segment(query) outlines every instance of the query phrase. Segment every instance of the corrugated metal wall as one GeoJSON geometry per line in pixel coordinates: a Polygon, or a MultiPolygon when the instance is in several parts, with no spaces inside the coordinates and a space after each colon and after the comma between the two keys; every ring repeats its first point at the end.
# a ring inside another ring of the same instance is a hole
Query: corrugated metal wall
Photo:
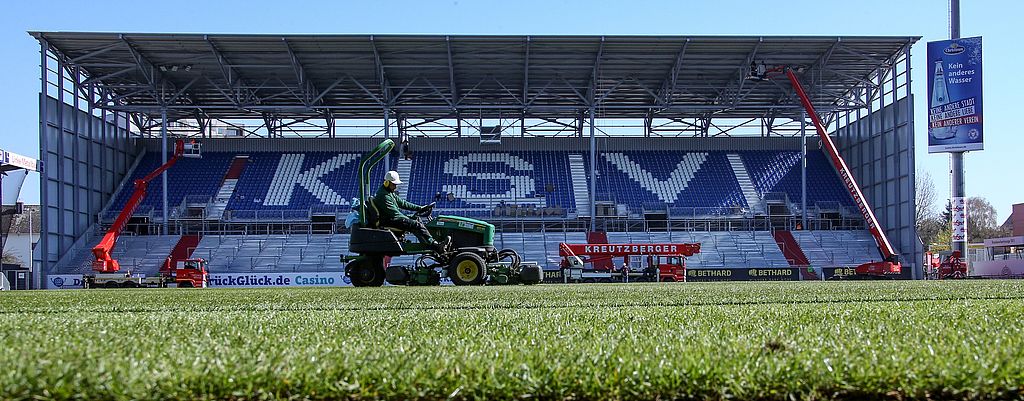
{"type": "Polygon", "coordinates": [[[901,255],[905,266],[912,265],[919,269],[922,250],[917,234],[914,213],[916,206],[914,180],[915,167],[914,144],[914,131],[912,123],[913,97],[904,97],[896,102],[852,120],[845,126],[837,131],[837,143],[844,158],[847,162],[890,240],[901,255]]]}
{"type": "Polygon", "coordinates": [[[134,140],[129,139],[125,128],[128,124],[122,119],[116,125],[112,117],[107,121],[51,97],[46,97],[40,110],[45,112],[45,127],[40,134],[41,158],[44,163],[40,181],[42,198],[45,203],[43,232],[46,252],[38,255],[42,273],[48,271],[93,224],[96,216],[112,196],[129,168],[135,153],[134,140]]]}

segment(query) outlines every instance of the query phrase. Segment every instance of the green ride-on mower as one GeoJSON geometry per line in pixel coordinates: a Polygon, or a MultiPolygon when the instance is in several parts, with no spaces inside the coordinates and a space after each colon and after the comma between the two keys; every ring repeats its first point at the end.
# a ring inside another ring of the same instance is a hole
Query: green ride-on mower
{"type": "Polygon", "coordinates": [[[382,286],[385,281],[394,285],[439,285],[443,277],[448,277],[456,285],[511,284],[535,284],[542,281],[543,271],[535,264],[523,264],[518,253],[511,249],[496,250],[493,245],[495,227],[489,223],[471,218],[443,215],[432,219],[433,203],[413,216],[418,219],[426,219],[425,226],[433,238],[446,245],[441,252],[429,244],[407,241],[403,231],[378,225],[369,190],[371,170],[394,148],[394,141],[386,139],[363,157],[359,167],[360,198],[354,202],[349,249],[355,255],[341,255],[341,262],[346,264],[345,273],[356,287],[382,286]],[[414,266],[388,266],[390,258],[405,255],[417,255],[414,266]]]}

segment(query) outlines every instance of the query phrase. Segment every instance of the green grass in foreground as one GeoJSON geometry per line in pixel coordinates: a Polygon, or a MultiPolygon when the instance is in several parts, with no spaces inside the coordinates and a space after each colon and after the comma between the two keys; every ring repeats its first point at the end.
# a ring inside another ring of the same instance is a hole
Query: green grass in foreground
{"type": "Polygon", "coordinates": [[[156,399],[237,398],[606,399],[694,398],[699,399],[1021,399],[1024,393],[1024,281],[973,281],[969,282],[734,283],[631,285],[545,285],[530,287],[451,288],[167,290],[116,290],[15,292],[0,294],[0,399],[156,399]]]}

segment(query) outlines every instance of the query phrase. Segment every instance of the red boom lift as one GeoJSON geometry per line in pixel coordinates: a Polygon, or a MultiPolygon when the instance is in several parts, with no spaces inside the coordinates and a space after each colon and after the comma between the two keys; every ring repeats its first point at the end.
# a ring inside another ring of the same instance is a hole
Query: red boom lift
{"type": "Polygon", "coordinates": [[[646,280],[680,282],[685,280],[685,258],[700,252],[700,244],[574,244],[560,243],[559,253],[562,258],[563,276],[565,280],[590,282],[603,281],[626,281],[632,278],[638,281],[646,280]],[[584,263],[621,257],[627,261],[621,269],[584,269],[584,263]],[[629,270],[628,258],[635,255],[647,256],[648,269],[629,270]]]}
{"type": "Polygon", "coordinates": [[[173,156],[165,163],[144,177],[134,181],[134,191],[124,207],[99,243],[91,249],[95,257],[92,266],[96,274],[84,276],[85,288],[106,287],[165,287],[171,284],[181,287],[205,287],[207,282],[206,260],[201,259],[191,259],[172,261],[171,269],[160,276],[150,278],[134,276],[130,272],[120,273],[120,264],[111,255],[117,240],[146,194],[148,183],[173,166],[182,157],[199,157],[199,144],[194,142],[186,143],[179,139],[175,144],[173,156]]]}
{"type": "MultiPolygon", "coordinates": [[[[779,73],[784,73],[790,82],[807,114],[811,119],[821,141],[822,145],[854,200],[877,244],[882,260],[862,264],[856,267],[856,275],[882,277],[887,274],[898,274],[902,271],[899,256],[895,251],[873,213],[858,184],[825,129],[809,98],[802,87],[792,68],[784,66],[765,71],[756,78],[769,79],[779,73]]],[[[752,75],[757,72],[751,71],[752,75]]]]}

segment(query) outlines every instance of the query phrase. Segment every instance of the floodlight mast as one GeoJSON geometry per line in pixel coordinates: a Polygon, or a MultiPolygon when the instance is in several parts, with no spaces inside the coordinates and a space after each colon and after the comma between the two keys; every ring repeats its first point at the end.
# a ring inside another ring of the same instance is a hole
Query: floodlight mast
{"type": "Polygon", "coordinates": [[[780,66],[767,71],[754,78],[769,79],[783,72],[790,82],[808,116],[810,117],[825,150],[862,215],[868,226],[869,231],[876,241],[882,260],[869,262],[855,267],[858,275],[880,276],[886,274],[897,274],[901,272],[901,265],[897,254],[879,223],[853,175],[831,138],[827,133],[814,107],[799,81],[792,68],[787,66],[780,66]]]}

